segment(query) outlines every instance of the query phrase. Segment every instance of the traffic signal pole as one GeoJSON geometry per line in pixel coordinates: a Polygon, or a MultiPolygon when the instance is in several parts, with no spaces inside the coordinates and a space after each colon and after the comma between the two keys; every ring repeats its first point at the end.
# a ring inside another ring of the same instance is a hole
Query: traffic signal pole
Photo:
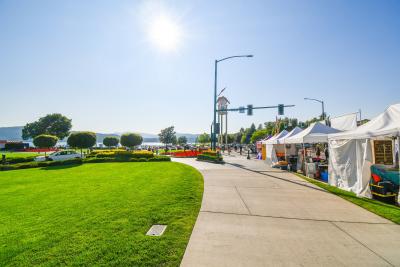
{"type": "MultiPolygon", "coordinates": [[[[227,109],[216,110],[216,112],[233,111],[243,111],[251,109],[251,110],[258,109],[263,109],[278,108],[282,106],[278,105],[276,106],[269,106],[253,107],[243,107],[227,109]]],[[[295,105],[283,105],[283,107],[295,107],[295,105]]]]}
{"type": "Polygon", "coordinates": [[[213,102],[214,106],[213,121],[213,129],[211,137],[211,148],[212,150],[216,150],[216,131],[215,133],[216,125],[217,104],[217,68],[218,60],[215,60],[215,70],[214,89],[214,95],[213,102]]]}

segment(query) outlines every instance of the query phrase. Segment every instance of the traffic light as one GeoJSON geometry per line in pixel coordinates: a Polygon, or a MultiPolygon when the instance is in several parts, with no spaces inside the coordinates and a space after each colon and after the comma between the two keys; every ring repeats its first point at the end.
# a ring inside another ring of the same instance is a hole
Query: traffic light
{"type": "Polygon", "coordinates": [[[253,105],[247,105],[247,114],[248,116],[252,116],[253,114],[253,105]]]}
{"type": "Polygon", "coordinates": [[[220,123],[216,122],[214,125],[215,128],[214,129],[215,134],[220,134],[220,123]]]}
{"type": "Polygon", "coordinates": [[[284,104],[279,104],[278,107],[278,115],[284,115],[284,104]]]}

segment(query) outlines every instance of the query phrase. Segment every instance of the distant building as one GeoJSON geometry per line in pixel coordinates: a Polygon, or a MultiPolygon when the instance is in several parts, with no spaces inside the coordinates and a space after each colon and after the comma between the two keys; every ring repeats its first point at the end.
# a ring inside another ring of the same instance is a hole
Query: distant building
{"type": "Polygon", "coordinates": [[[5,147],[6,142],[7,144],[7,140],[0,140],[0,149],[4,149],[5,147]]]}

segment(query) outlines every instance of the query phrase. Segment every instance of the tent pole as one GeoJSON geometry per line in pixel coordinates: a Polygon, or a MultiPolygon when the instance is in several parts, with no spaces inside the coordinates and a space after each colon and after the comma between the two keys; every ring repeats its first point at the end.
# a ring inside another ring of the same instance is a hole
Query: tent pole
{"type": "Polygon", "coordinates": [[[287,154],[286,145],[284,142],[284,146],[285,158],[286,163],[287,161],[287,154]]]}
{"type": "Polygon", "coordinates": [[[304,165],[303,169],[305,176],[307,176],[306,169],[306,161],[305,163],[306,159],[306,154],[304,142],[302,143],[303,147],[303,167],[304,165]]]}
{"type": "Polygon", "coordinates": [[[398,146],[397,156],[398,158],[396,164],[398,169],[400,166],[400,136],[397,136],[397,148],[398,146]]]}

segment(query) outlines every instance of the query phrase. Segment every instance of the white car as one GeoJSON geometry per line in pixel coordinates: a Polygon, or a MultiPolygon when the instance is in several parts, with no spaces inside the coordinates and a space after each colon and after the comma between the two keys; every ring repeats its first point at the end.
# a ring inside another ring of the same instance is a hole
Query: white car
{"type": "Polygon", "coordinates": [[[69,150],[64,150],[62,151],[54,152],[45,157],[46,156],[39,156],[35,158],[35,161],[44,161],[48,160],[53,161],[59,161],[73,159],[82,158],[81,154],[76,152],[77,151],[69,150]]]}

